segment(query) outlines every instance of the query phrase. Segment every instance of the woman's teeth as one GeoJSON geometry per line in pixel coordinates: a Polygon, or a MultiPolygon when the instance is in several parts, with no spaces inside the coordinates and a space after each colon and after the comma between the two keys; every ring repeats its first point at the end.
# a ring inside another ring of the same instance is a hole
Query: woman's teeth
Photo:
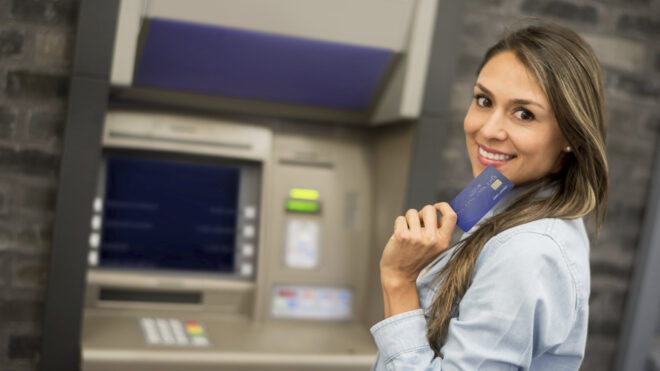
{"type": "Polygon", "coordinates": [[[479,154],[488,159],[495,160],[503,161],[508,160],[516,156],[512,155],[500,154],[491,153],[486,151],[481,147],[479,147],[479,154]]]}

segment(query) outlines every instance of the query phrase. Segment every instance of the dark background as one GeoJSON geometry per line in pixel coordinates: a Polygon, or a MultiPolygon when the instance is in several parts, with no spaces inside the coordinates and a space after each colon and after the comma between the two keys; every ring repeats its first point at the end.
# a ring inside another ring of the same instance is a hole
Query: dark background
{"type": "MultiPolygon", "coordinates": [[[[597,245],[592,248],[592,285],[590,322],[586,358],[581,370],[594,371],[610,370],[617,347],[628,288],[647,197],[660,123],[660,0],[468,0],[461,37],[461,46],[451,106],[453,120],[448,132],[447,144],[439,163],[452,163],[458,166],[446,166],[445,175],[437,181],[438,199],[450,200],[471,178],[470,166],[465,152],[462,119],[469,104],[477,66],[483,53],[501,34],[505,27],[521,16],[537,16],[558,22],[576,30],[592,44],[605,70],[609,119],[608,149],[611,171],[611,192],[608,217],[597,245]]],[[[73,0],[0,0],[0,369],[8,371],[34,370],[38,361],[48,257],[53,220],[55,198],[74,42],[78,2],[73,0]]]]}

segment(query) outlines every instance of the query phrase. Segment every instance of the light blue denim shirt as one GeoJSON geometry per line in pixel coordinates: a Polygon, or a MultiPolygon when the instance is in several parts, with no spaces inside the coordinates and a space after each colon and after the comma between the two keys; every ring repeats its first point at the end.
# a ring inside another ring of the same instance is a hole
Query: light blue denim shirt
{"type": "MultiPolygon", "coordinates": [[[[588,300],[590,289],[589,242],[582,219],[542,219],[509,229],[490,239],[482,250],[475,265],[473,282],[458,305],[458,310],[450,321],[447,338],[441,349],[444,358],[435,357],[426,337],[428,315],[427,311],[437,293],[440,283],[433,284],[433,278],[447,262],[453,250],[449,250],[429,265],[431,269],[417,277],[417,286],[421,309],[395,315],[374,325],[370,330],[380,351],[373,370],[426,370],[461,371],[484,370],[494,371],[515,370],[548,371],[578,370],[584,356],[588,321],[588,300]]],[[[502,200],[484,219],[500,212],[516,192],[512,191],[508,200],[502,200]]]]}

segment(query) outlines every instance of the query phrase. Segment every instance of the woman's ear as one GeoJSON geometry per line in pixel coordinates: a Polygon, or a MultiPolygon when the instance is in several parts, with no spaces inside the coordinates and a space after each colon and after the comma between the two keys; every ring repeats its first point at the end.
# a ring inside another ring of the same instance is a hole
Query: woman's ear
{"type": "Polygon", "coordinates": [[[573,149],[569,144],[565,143],[558,155],[555,163],[552,169],[551,173],[553,174],[557,174],[563,169],[566,164],[568,157],[568,156],[573,150],[573,149]]]}

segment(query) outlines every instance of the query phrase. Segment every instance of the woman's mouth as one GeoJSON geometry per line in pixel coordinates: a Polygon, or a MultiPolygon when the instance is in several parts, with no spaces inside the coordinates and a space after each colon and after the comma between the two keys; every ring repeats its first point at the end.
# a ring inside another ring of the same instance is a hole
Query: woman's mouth
{"type": "Polygon", "coordinates": [[[487,150],[480,145],[478,145],[478,158],[481,163],[485,165],[491,165],[496,166],[501,165],[512,159],[517,156],[498,152],[492,152],[487,150]]]}

